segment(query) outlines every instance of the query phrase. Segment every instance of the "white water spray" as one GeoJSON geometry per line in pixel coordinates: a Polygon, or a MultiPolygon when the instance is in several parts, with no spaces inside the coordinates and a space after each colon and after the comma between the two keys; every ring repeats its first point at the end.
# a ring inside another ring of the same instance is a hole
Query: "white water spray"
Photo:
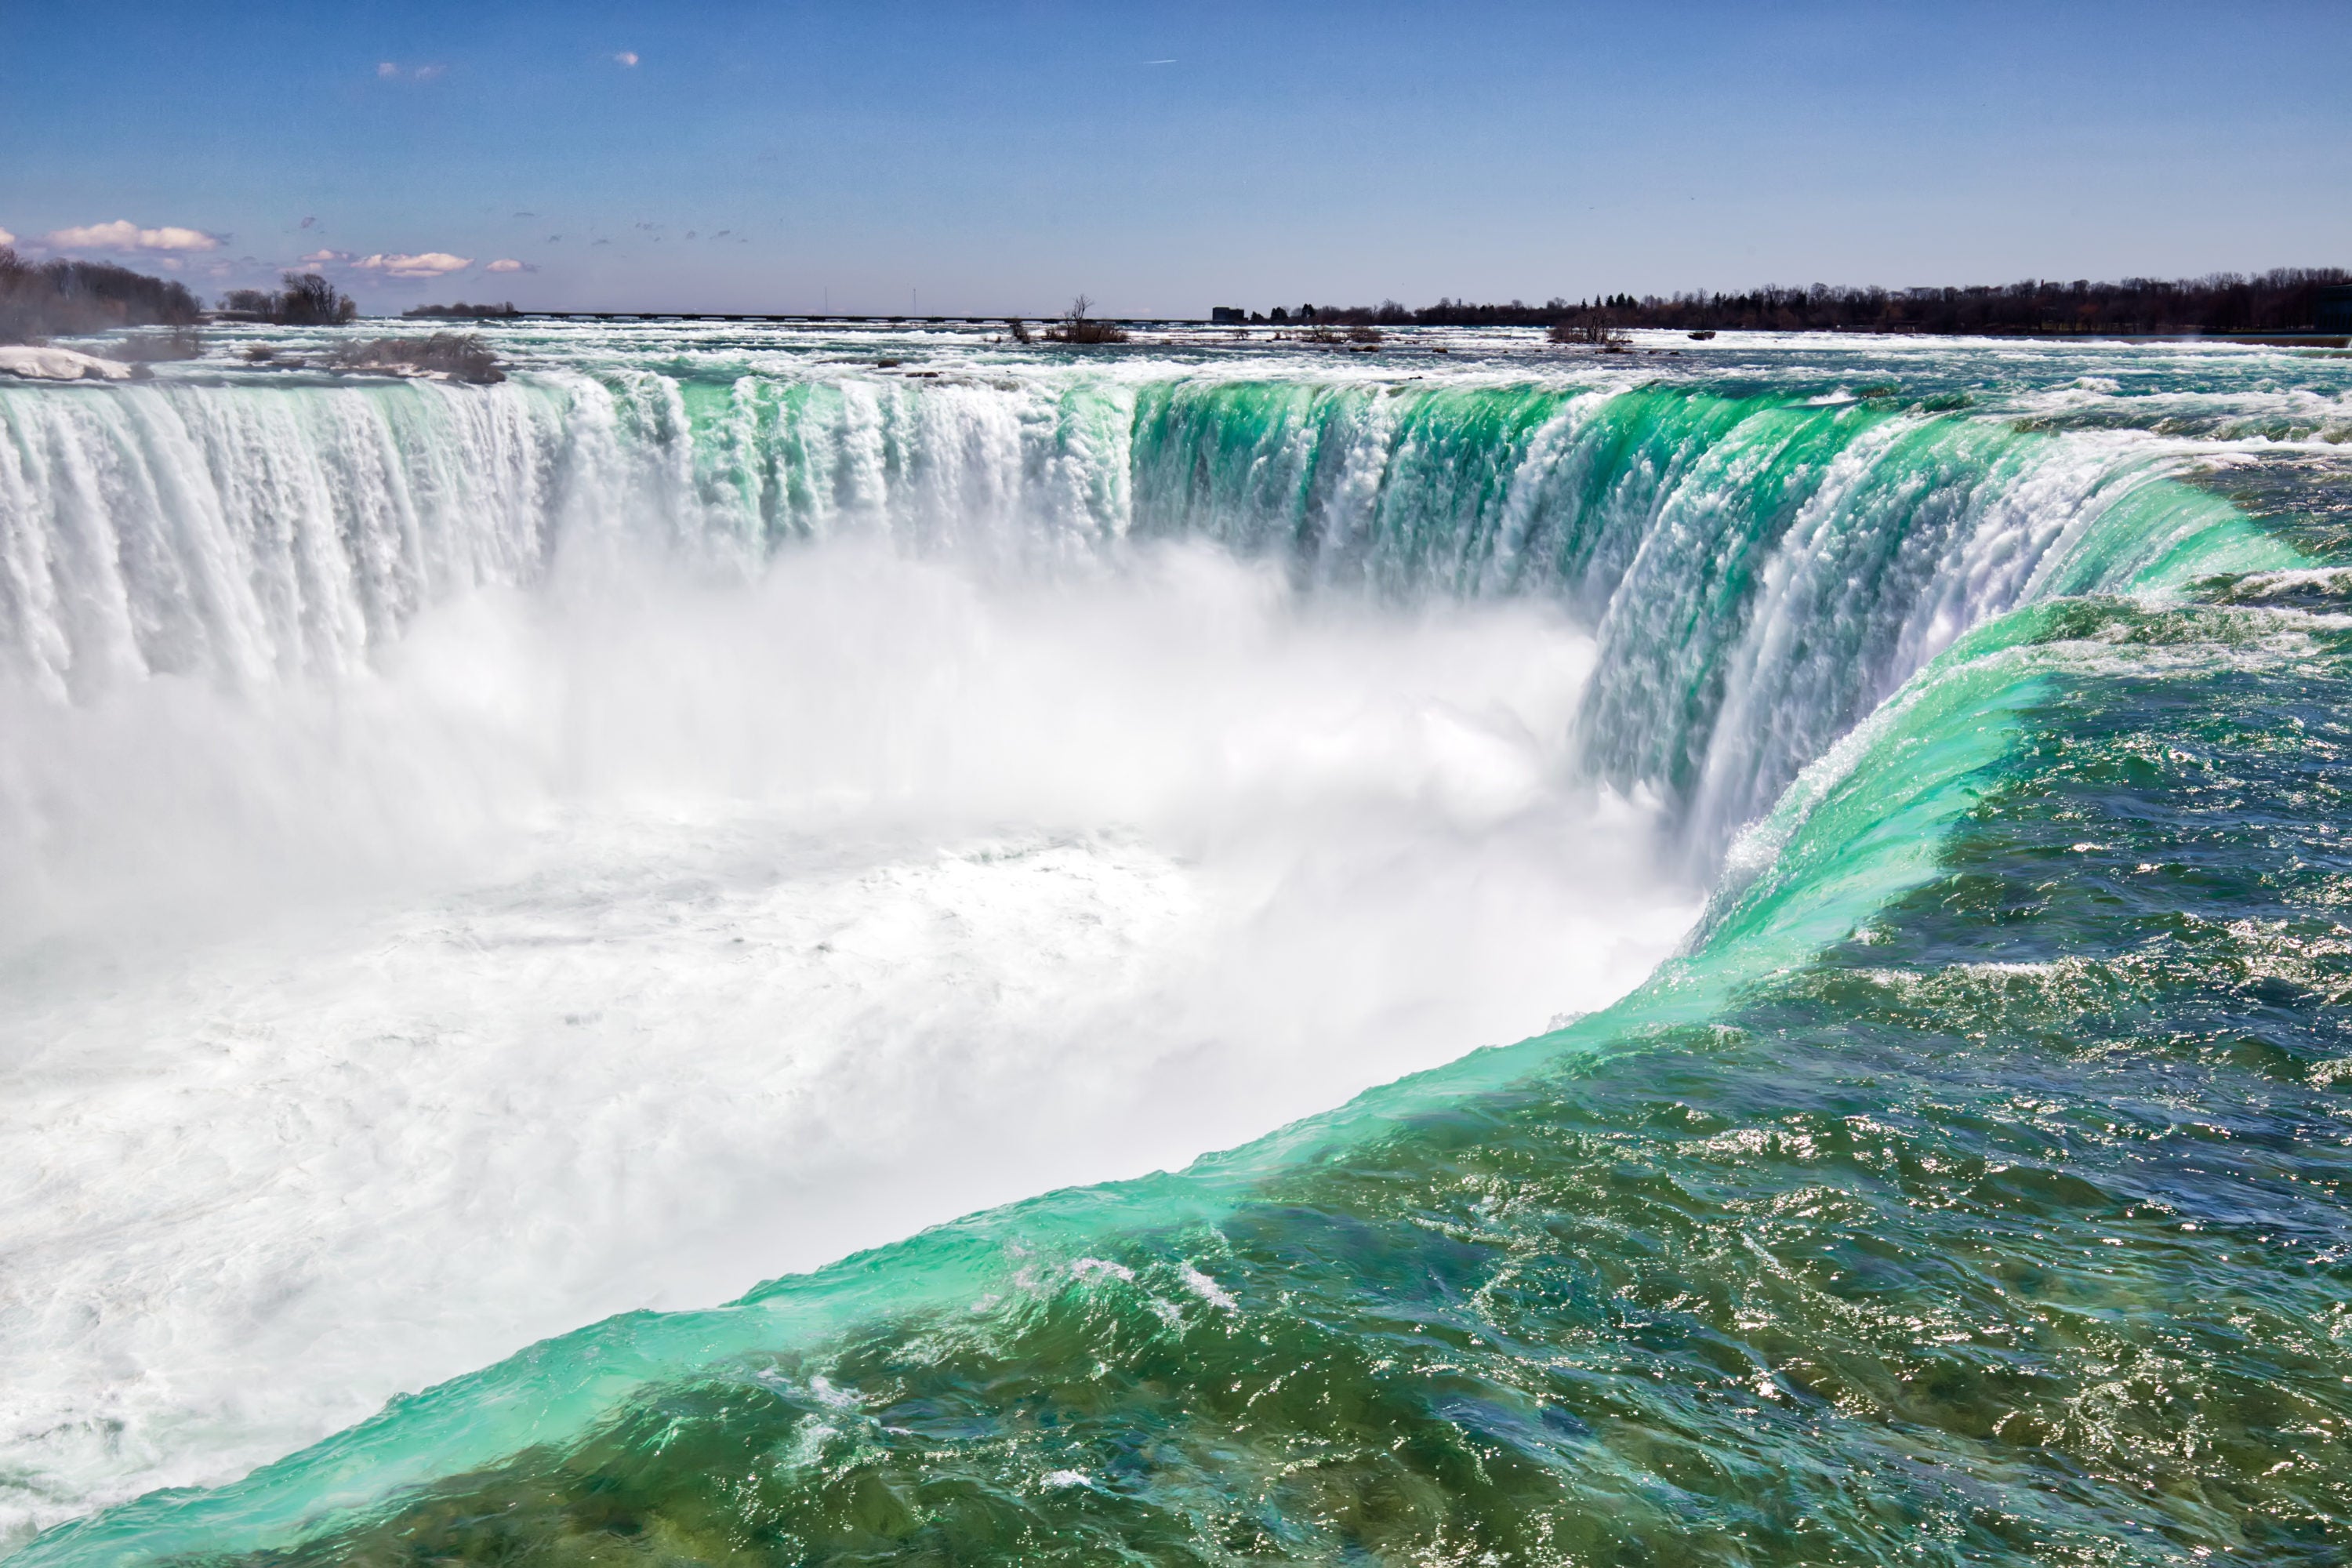
{"type": "Polygon", "coordinates": [[[19,794],[45,809],[8,819],[13,991],[0,1020],[9,1288],[0,1301],[0,1424],[26,1523],[162,1484],[215,1481],[363,1415],[383,1401],[606,1312],[724,1300],[764,1278],[1032,1191],[1164,1167],[1622,992],[1673,945],[1696,899],[1654,870],[1653,816],[1573,784],[1565,745],[1591,643],[1541,605],[1419,612],[1300,600],[1274,575],[1202,547],[1145,553],[1124,571],[1041,582],[847,544],[797,553],[748,586],[663,579],[541,595],[487,589],[421,616],[378,669],[236,696],[187,679],[155,679],[73,709],[24,705],[43,743],[14,757],[19,794]]]}

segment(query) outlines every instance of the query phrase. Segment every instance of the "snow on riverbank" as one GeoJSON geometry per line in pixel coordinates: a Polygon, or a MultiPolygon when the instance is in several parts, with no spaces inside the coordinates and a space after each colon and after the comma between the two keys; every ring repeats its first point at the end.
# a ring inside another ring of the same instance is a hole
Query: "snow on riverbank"
{"type": "Polygon", "coordinates": [[[133,378],[134,366],[63,348],[21,346],[0,346],[0,373],[27,379],[57,381],[92,380],[115,381],[133,378]]]}

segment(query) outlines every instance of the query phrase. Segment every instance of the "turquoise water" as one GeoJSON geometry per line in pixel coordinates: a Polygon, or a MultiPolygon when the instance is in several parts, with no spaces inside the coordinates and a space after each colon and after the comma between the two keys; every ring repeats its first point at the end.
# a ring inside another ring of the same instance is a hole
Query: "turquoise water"
{"type": "MultiPolygon", "coordinates": [[[[648,529],[716,570],[784,571],[809,542],[866,531],[904,550],[972,552],[1022,573],[1092,573],[1173,538],[1271,562],[1307,596],[1549,602],[1591,631],[1595,662],[1573,713],[1576,766],[1597,787],[1654,802],[1714,898],[1681,951],[1622,1001],[1517,1045],[1472,1054],[1178,1173],[1051,1194],[764,1285],[726,1308],[614,1317],[435,1388],[217,1489],[158,1493],[49,1530],[18,1561],[499,1562],[2340,1563],[2351,1554],[2352,1292],[2347,1291],[2352,864],[2341,841],[2352,579],[2340,573],[2352,380],[2343,363],[2273,353],[1758,341],[1635,365],[1562,361],[1503,333],[1311,363],[1198,343],[1038,363],[909,333],[887,367],[842,367],[839,346],[688,340],[651,328],[596,341],[516,338],[528,371],[507,389],[311,387],[200,368],[140,395],[197,407],[238,442],[408,477],[337,617],[305,619],[329,595],[126,589],[120,633],[1,599],[26,677],[69,696],[128,664],[362,659],[453,582],[539,582],[583,540],[648,529]],[[373,398],[386,439],[354,444],[341,399],[373,398]]],[[[87,394],[0,392],[16,432],[129,416],[87,394]]],[[[21,458],[10,521],[22,535],[68,509],[35,499],[21,458]]],[[[318,560],[255,544],[247,559],[320,582],[318,560]]]]}

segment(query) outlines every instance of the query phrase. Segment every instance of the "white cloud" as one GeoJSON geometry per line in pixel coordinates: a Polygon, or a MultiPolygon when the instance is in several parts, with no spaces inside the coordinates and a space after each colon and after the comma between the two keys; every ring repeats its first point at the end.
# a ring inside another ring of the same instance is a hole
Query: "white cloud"
{"type": "Polygon", "coordinates": [[[0,246],[14,245],[16,236],[4,228],[0,228],[0,246]]]}
{"type": "Polygon", "coordinates": [[[612,58],[617,63],[626,68],[635,68],[640,62],[640,56],[635,51],[622,51],[614,54],[612,58]]]}
{"type": "Polygon", "coordinates": [[[391,277],[408,279],[430,279],[455,273],[472,266],[471,258],[436,252],[415,254],[373,254],[355,263],[361,268],[383,272],[391,277]]]}
{"type": "Polygon", "coordinates": [[[93,249],[170,253],[218,249],[221,240],[208,233],[181,226],[141,227],[124,219],[111,222],[57,230],[43,237],[42,244],[53,249],[93,249]]]}
{"type": "Polygon", "coordinates": [[[309,266],[346,263],[352,261],[354,258],[352,253],[323,248],[298,258],[301,264],[309,266]]]}
{"type": "Polygon", "coordinates": [[[395,62],[384,61],[378,64],[375,74],[382,79],[399,79],[404,77],[415,81],[430,81],[444,74],[447,68],[443,63],[430,63],[404,68],[395,62]]]}
{"type": "Polygon", "coordinates": [[[498,258],[486,265],[485,271],[491,273],[513,273],[536,271],[537,268],[514,258],[498,258]]]}
{"type": "Polygon", "coordinates": [[[379,78],[385,79],[396,78],[400,73],[400,68],[395,62],[386,61],[379,63],[375,70],[379,78]]]}

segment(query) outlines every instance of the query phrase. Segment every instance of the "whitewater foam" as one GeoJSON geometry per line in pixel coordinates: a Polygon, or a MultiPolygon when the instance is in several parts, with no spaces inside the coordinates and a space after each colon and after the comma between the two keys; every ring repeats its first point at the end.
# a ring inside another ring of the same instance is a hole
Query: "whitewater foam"
{"type": "Polygon", "coordinates": [[[0,1019],[9,1287],[0,1300],[0,1414],[20,1521],[41,1523],[159,1485],[215,1482],[525,1342],[614,1311],[692,1305],[1024,1193],[1179,1164],[1387,1079],[1618,995],[1673,947],[1697,897],[1655,867],[1657,816],[1577,782],[1565,748],[1592,643],[1541,604],[1409,610],[1299,596],[1273,574],[1198,548],[1154,552],[1118,576],[1018,582],[849,544],[804,553],[748,587],[646,580],[588,604],[491,592],[425,614],[381,670],[254,713],[226,698],[176,726],[200,688],[48,712],[59,747],[16,765],[48,768],[47,836],[19,819],[14,848],[46,875],[11,886],[20,985],[0,1019]]]}

